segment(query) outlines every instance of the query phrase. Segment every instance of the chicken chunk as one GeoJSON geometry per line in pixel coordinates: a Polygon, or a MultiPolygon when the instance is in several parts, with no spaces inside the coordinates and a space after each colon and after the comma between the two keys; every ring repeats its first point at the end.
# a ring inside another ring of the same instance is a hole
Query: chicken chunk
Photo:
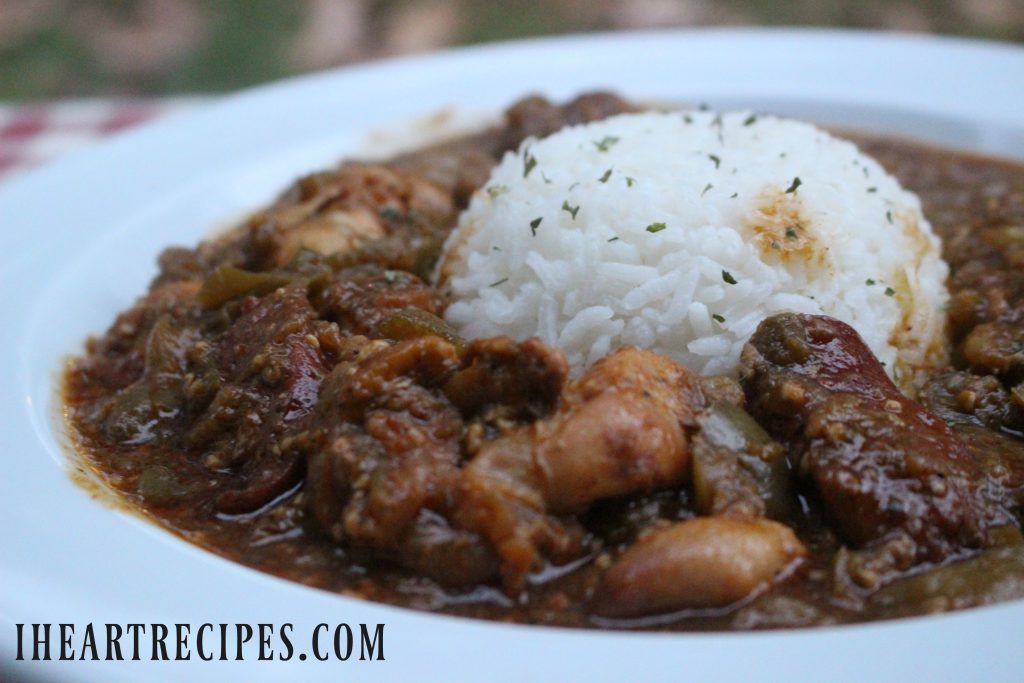
{"type": "Polygon", "coordinates": [[[549,417],[518,428],[484,446],[476,457],[464,468],[460,486],[461,499],[455,515],[460,525],[480,533],[492,543],[501,561],[501,572],[508,592],[517,592],[528,572],[539,564],[542,550],[566,551],[569,540],[553,514],[581,512],[598,499],[680,485],[689,475],[690,456],[688,432],[703,401],[693,377],[683,367],[664,356],[626,346],[595,364],[588,372],[567,387],[558,410],[549,417]]]}
{"type": "Polygon", "coordinates": [[[346,356],[327,377],[315,412],[308,418],[306,430],[293,437],[293,448],[308,454],[306,489],[309,510],[319,527],[333,539],[366,549],[445,583],[483,582],[493,576],[497,566],[489,546],[475,533],[450,525],[447,519],[458,474],[459,444],[464,430],[461,416],[439,389],[459,365],[455,347],[437,336],[427,336],[396,343],[351,338],[346,356]]]}
{"type": "Polygon", "coordinates": [[[768,520],[725,517],[702,517],[685,521],[648,535],[626,550],[604,576],[595,594],[592,609],[597,614],[610,617],[631,617],[689,609],[726,607],[763,590],[789,573],[808,552],[788,527],[768,520]]]}
{"type": "Polygon", "coordinates": [[[515,420],[531,420],[547,415],[556,405],[568,375],[568,363],[563,353],[533,338],[520,342],[500,336],[475,340],[469,343],[463,356],[463,366],[446,385],[445,392],[452,402],[466,415],[482,414],[489,411],[500,413],[497,417],[515,420]]]}

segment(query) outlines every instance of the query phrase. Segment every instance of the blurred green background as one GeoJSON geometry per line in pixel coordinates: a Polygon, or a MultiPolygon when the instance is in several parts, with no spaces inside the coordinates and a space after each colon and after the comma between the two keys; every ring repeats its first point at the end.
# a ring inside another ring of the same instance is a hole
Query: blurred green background
{"type": "Polygon", "coordinates": [[[1024,0],[615,0],[547,0],[543,2],[451,0],[0,0],[0,100],[29,100],[84,96],[143,96],[227,91],[296,73],[387,56],[428,51],[448,46],[547,34],[655,27],[730,25],[822,25],[947,34],[1024,42],[1024,0]]]}

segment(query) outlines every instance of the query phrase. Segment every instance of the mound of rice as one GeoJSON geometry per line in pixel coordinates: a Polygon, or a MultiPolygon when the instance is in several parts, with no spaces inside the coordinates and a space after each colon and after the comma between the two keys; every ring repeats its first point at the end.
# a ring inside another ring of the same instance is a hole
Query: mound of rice
{"type": "Polygon", "coordinates": [[[705,374],[734,374],[743,344],[763,318],[784,310],[832,315],[854,326],[896,379],[911,385],[916,372],[942,360],[946,266],[940,256],[940,243],[922,213],[919,200],[854,145],[805,123],[749,113],[656,112],[625,115],[566,129],[542,140],[529,139],[495,168],[487,185],[474,197],[447,244],[436,277],[451,295],[446,319],[468,338],[502,334],[522,339],[533,335],[564,350],[577,372],[624,343],[662,352],[705,374]]]}

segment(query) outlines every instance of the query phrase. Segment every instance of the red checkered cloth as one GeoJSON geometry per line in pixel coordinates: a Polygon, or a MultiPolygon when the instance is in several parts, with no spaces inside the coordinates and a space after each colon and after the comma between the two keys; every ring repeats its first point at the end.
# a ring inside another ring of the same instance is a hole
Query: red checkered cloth
{"type": "Polygon", "coordinates": [[[55,158],[72,150],[122,130],[173,111],[198,105],[199,100],[191,98],[178,98],[167,100],[75,100],[23,105],[0,105],[0,180],[55,158]]]}

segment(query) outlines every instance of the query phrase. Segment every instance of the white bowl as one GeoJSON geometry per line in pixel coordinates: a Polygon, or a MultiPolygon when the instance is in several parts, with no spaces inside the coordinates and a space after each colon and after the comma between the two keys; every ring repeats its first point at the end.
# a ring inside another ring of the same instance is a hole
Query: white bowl
{"type": "Polygon", "coordinates": [[[966,148],[1024,159],[1024,50],[1006,45],[877,33],[782,30],[703,30],[561,38],[466,49],[330,72],[254,89],[199,111],[146,126],[0,186],[0,415],[2,544],[0,570],[0,675],[69,681],[218,680],[586,680],[660,679],[821,681],[826,680],[1024,680],[1024,650],[1019,641],[1024,601],[940,616],[856,626],[766,633],[671,634],[603,632],[508,625],[433,615],[341,597],[255,572],[192,546],[149,522],[92,496],[71,479],[54,382],[63,358],[80,350],[87,334],[100,331],[147,286],[158,251],[171,243],[191,245],[212,229],[265,202],[297,175],[352,153],[367,130],[412,119],[452,104],[470,110],[494,112],[529,91],[562,98],[587,89],[612,88],[634,98],[703,102],[722,108],[742,106],[883,132],[904,134],[966,148]],[[252,646],[245,662],[150,662],[15,662],[16,623],[76,623],[79,643],[85,624],[125,623],[291,623],[297,652],[305,649],[317,623],[385,623],[385,661],[256,661],[252,646]]]}

